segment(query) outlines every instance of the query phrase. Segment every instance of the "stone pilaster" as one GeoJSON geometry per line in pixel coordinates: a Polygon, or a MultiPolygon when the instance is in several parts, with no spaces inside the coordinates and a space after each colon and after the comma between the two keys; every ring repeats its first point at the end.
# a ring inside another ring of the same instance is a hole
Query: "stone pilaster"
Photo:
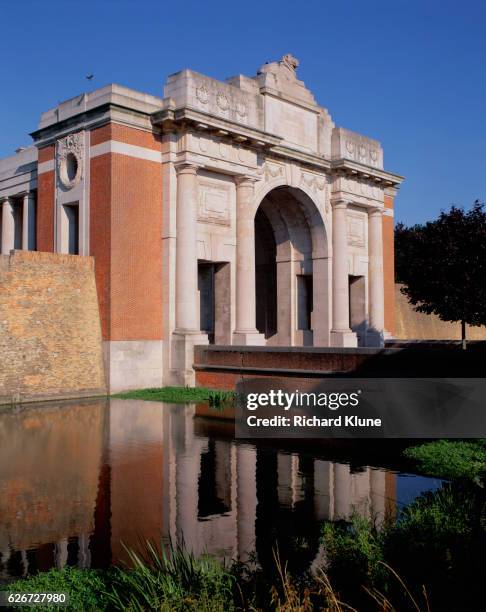
{"type": "Polygon", "coordinates": [[[357,336],[349,327],[349,285],[348,262],[347,225],[347,202],[342,200],[333,202],[333,223],[332,227],[333,249],[333,275],[332,318],[331,345],[337,347],[357,347],[357,336]]]}
{"type": "Polygon", "coordinates": [[[236,324],[233,336],[233,344],[240,345],[265,345],[265,337],[256,330],[255,263],[255,244],[253,207],[254,201],[254,177],[243,176],[235,179],[236,189],[236,324]]]}
{"type": "Polygon", "coordinates": [[[11,198],[5,198],[2,203],[2,225],[1,248],[1,253],[8,255],[11,250],[15,248],[15,221],[13,204],[11,198]]]}
{"type": "Polygon", "coordinates": [[[369,210],[368,221],[368,226],[369,276],[368,280],[369,286],[369,328],[367,334],[367,346],[384,346],[384,288],[383,265],[383,230],[382,225],[383,209],[379,208],[373,208],[369,210]]]}

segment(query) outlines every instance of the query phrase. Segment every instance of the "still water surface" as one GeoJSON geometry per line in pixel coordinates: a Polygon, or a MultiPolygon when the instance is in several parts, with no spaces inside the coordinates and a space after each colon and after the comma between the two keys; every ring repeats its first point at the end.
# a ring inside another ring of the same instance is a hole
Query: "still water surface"
{"type": "Polygon", "coordinates": [[[347,519],[354,510],[382,521],[385,512],[393,513],[421,493],[441,486],[440,481],[381,467],[376,458],[376,447],[386,441],[356,441],[344,449],[340,440],[329,446],[322,440],[316,445],[304,441],[294,448],[277,440],[252,442],[233,440],[233,424],[219,420],[195,417],[195,405],[175,405],[141,401],[112,399],[25,407],[0,411],[0,581],[56,566],[103,567],[127,558],[122,543],[136,548],[141,539],[182,543],[197,553],[208,552],[227,559],[251,560],[263,566],[272,562],[272,546],[278,541],[280,552],[298,569],[308,569],[323,556],[319,535],[323,520],[347,519]]]}

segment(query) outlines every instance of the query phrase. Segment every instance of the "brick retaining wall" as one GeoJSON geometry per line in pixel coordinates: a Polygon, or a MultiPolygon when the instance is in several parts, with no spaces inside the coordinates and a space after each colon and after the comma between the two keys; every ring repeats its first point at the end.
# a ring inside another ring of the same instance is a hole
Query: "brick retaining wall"
{"type": "Polygon", "coordinates": [[[486,352],[486,343],[474,343],[465,352],[457,345],[447,345],[407,346],[396,348],[375,349],[371,348],[299,348],[218,346],[214,345],[196,347],[194,366],[196,373],[196,385],[228,390],[234,389],[237,382],[245,378],[268,377],[280,377],[313,380],[326,377],[344,376],[367,377],[389,377],[393,378],[410,377],[434,377],[438,378],[483,377],[486,352]]]}

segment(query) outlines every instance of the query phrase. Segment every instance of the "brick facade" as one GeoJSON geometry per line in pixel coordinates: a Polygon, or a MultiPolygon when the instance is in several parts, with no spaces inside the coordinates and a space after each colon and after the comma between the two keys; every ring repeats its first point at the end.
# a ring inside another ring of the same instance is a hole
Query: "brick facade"
{"type": "MultiPolygon", "coordinates": [[[[53,170],[49,171],[40,173],[38,177],[36,225],[37,225],[37,248],[39,251],[54,252],[54,222],[55,200],[55,174],[53,170]]],[[[39,149],[38,156],[38,163],[50,162],[54,163],[55,153],[55,145],[50,145],[39,149]]]]}
{"type": "MultiPolygon", "coordinates": [[[[115,153],[107,153],[90,159],[90,252],[96,259],[96,277],[99,296],[103,335],[104,340],[162,340],[162,178],[160,164],[149,160],[139,159],[115,153]]],[[[160,150],[160,142],[157,136],[147,132],[111,123],[91,132],[92,147],[112,139],[132,145],[160,150]]]]}
{"type": "Polygon", "coordinates": [[[112,154],[112,164],[111,265],[111,319],[110,340],[162,340],[162,176],[160,164],[145,160],[130,158],[124,155],[112,154]]]}

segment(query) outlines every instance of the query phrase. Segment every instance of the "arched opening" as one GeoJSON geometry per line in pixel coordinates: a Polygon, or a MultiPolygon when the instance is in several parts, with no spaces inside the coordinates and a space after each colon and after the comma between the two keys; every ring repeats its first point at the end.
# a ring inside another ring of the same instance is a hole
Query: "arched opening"
{"type": "Polygon", "coordinates": [[[284,346],[296,346],[327,345],[329,328],[328,289],[327,282],[329,277],[326,234],[321,215],[311,198],[302,190],[282,185],[272,190],[262,199],[255,216],[255,276],[256,298],[256,329],[265,336],[267,345],[284,346]]]}

